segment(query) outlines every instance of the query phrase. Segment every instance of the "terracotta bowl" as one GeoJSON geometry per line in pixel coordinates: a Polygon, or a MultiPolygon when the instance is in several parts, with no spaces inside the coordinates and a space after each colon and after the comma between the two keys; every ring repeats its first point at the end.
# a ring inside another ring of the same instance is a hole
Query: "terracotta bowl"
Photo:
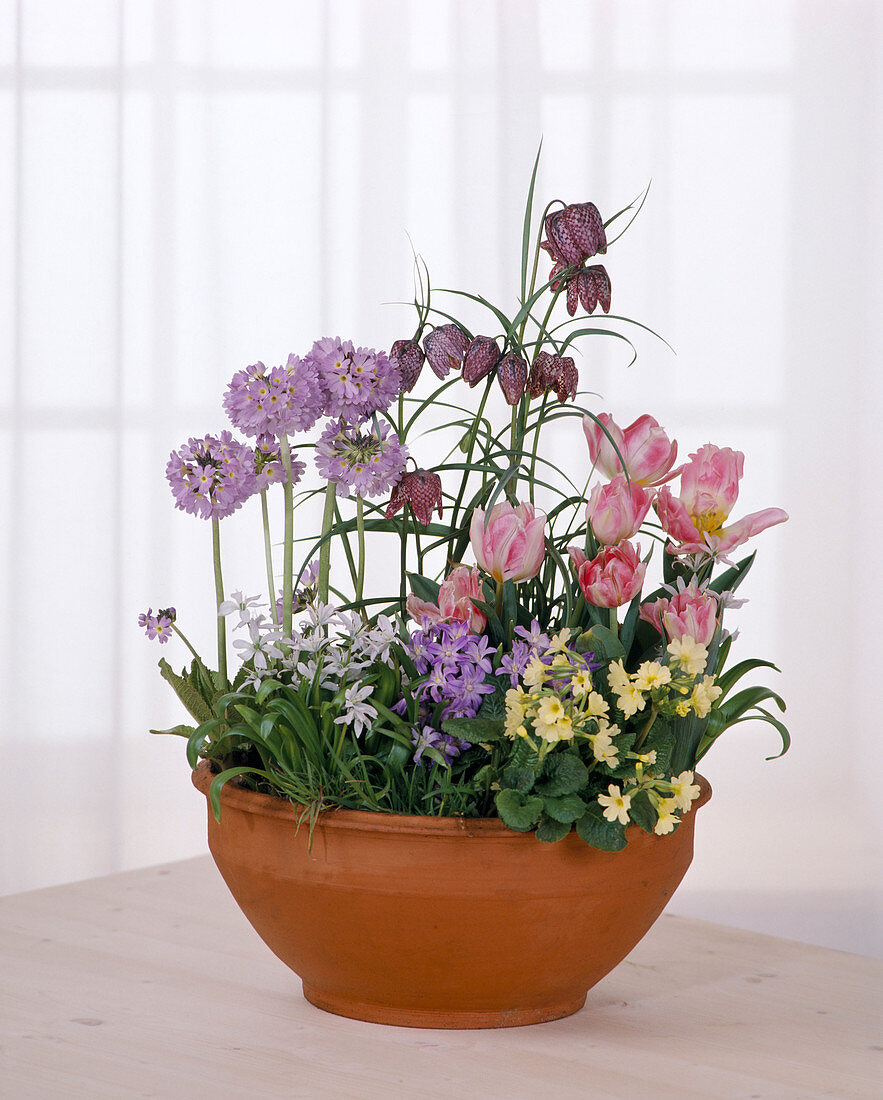
{"type": "MultiPolygon", "coordinates": [[[[710,798],[711,787],[700,777],[702,795],[675,833],[657,838],[631,825],[625,850],[607,854],[589,847],[573,833],[555,844],[540,843],[533,835],[512,832],[496,819],[432,818],[337,810],[321,814],[310,851],[307,824],[298,829],[295,809],[290,803],[228,784],[221,795],[221,823],[208,811],[208,842],[215,862],[240,908],[269,948],[302,979],[305,998],[318,1007],[343,1016],[385,1024],[437,1028],[476,1028],[514,1026],[562,1018],[582,1008],[588,991],[629,953],[659,916],[692,861],[695,810],[710,798]]],[[[204,762],[192,773],[195,786],[206,796],[212,776],[204,762]]]]}

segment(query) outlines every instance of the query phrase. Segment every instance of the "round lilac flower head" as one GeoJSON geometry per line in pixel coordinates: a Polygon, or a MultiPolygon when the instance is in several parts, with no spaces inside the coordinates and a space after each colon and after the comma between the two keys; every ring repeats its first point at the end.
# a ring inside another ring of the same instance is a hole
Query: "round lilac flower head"
{"type": "Polygon", "coordinates": [[[310,429],[323,413],[325,402],[324,392],[315,363],[291,354],[285,365],[268,369],[260,362],[238,372],[229,384],[223,400],[224,407],[233,425],[248,436],[289,434],[310,429]]]}
{"type": "MultiPolygon", "coordinates": [[[[254,449],[255,461],[255,471],[257,479],[258,488],[262,490],[275,483],[284,483],[286,479],[285,472],[280,453],[278,441],[271,435],[264,433],[259,436],[254,449]]],[[[306,464],[292,456],[291,460],[292,478],[292,484],[297,484],[306,470],[306,464]]]]}
{"type": "Polygon", "coordinates": [[[387,409],[403,388],[401,370],[397,360],[392,360],[383,352],[365,348],[354,348],[353,343],[334,337],[316,341],[304,360],[317,370],[324,392],[327,415],[352,423],[360,421],[374,412],[387,409]]]}
{"type": "Polygon", "coordinates": [[[166,469],[166,477],[172,490],[177,508],[206,519],[220,519],[230,515],[248,499],[257,488],[254,455],[250,447],[233,439],[232,434],[226,430],[218,437],[206,436],[201,439],[191,438],[178,450],[171,453],[166,469]]]}
{"type": "Polygon", "coordinates": [[[331,422],[323,432],[316,446],[316,466],[323,477],[337,484],[341,495],[348,496],[351,489],[358,495],[364,497],[381,495],[389,491],[402,475],[408,458],[408,452],[385,422],[351,427],[340,420],[331,422]]]}

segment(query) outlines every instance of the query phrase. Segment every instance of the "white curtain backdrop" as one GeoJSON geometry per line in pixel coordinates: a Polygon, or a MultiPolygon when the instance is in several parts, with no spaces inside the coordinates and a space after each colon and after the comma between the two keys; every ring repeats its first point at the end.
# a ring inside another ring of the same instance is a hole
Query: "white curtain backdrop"
{"type": "MultiPolygon", "coordinates": [[[[210,655],[213,638],[209,527],[174,510],[163,474],[168,453],[190,435],[224,428],[219,399],[232,373],[257,359],[276,364],[328,334],[383,348],[411,330],[411,287],[411,242],[428,262],[435,285],[466,287],[505,302],[516,294],[523,202],[539,137],[544,139],[539,198],[595,202],[607,217],[653,181],[643,214],[607,257],[617,311],[652,326],[677,350],[644,336],[633,367],[621,350],[587,344],[581,379],[622,424],[651,411],[689,451],[709,440],[747,453],[740,512],[782,505],[792,521],[759,537],[738,651],[777,662],[795,747],[783,760],[764,762],[778,745],[769,727],[744,725],[728,733],[702,765],[716,795],[699,817],[696,858],[673,911],[871,954],[880,875],[874,836],[880,728],[878,688],[881,167],[881,5],[763,0],[426,0],[0,0],[0,554],[5,585],[0,733],[0,892],[13,892],[204,852],[204,802],[191,788],[181,740],[147,735],[186,717],[155,669],[160,652],[135,626],[141,609],[176,604],[183,629],[210,655]]],[[[257,514],[247,508],[225,524],[227,588],[263,590],[257,514]]],[[[584,447],[580,433],[562,432],[553,457],[578,469],[584,447]]]]}

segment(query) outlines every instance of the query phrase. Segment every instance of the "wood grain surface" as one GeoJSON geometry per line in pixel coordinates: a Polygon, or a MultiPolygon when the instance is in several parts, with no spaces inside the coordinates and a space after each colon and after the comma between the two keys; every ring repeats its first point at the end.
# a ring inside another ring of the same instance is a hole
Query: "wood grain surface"
{"type": "Polygon", "coordinates": [[[202,1097],[407,1098],[644,1098],[878,1098],[882,1095],[880,1010],[882,965],[870,959],[676,916],[663,916],[626,961],[591,991],[585,1009],[567,1019],[531,1027],[489,1031],[426,1031],[360,1023],[326,1014],[303,1001],[299,979],[272,956],[241,915],[208,857],[0,899],[0,1095],[5,1100],[40,1098],[202,1097]]]}

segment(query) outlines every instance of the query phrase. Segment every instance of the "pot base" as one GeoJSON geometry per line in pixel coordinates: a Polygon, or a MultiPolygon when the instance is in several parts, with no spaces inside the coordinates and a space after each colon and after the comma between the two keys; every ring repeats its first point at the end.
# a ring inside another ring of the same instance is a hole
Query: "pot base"
{"type": "Polygon", "coordinates": [[[586,1002],[586,993],[550,1006],[517,1008],[503,1011],[446,1011],[409,1008],[362,1002],[322,992],[303,983],[303,992],[305,999],[318,1008],[333,1014],[367,1022],[393,1026],[435,1029],[480,1029],[513,1027],[548,1022],[569,1016],[580,1010],[586,1002]]]}

